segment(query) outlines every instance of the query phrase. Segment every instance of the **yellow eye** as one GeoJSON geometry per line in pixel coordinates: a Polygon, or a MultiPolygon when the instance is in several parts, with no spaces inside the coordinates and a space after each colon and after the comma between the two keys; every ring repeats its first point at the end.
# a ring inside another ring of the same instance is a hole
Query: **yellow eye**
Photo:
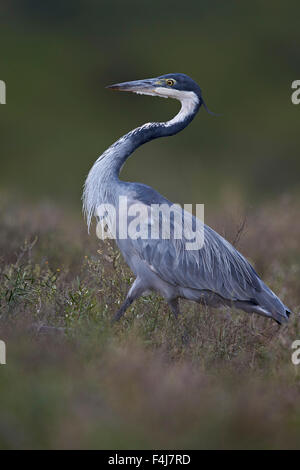
{"type": "Polygon", "coordinates": [[[169,86],[173,86],[175,84],[175,80],[171,79],[167,79],[166,82],[167,85],[169,86]]]}

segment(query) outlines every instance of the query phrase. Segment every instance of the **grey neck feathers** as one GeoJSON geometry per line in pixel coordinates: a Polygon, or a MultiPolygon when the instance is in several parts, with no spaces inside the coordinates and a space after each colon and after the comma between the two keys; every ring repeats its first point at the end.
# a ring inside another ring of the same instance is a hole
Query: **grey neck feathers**
{"type": "Polygon", "coordinates": [[[119,176],[122,167],[127,159],[138,147],[147,142],[156,138],[174,135],[186,127],[192,120],[200,108],[201,103],[196,94],[192,93],[193,96],[188,100],[183,100],[181,110],[172,120],[162,123],[148,123],[133,130],[121,138],[107,149],[97,160],[91,169],[85,182],[83,196],[83,208],[87,221],[88,227],[90,227],[91,220],[99,205],[105,203],[116,204],[117,190],[120,183],[119,176]]]}

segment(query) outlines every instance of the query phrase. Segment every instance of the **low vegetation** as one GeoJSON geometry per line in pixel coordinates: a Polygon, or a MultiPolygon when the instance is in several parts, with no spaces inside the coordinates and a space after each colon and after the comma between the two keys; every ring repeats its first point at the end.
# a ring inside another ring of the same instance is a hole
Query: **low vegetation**
{"type": "Polygon", "coordinates": [[[192,303],[181,302],[182,315],[176,322],[163,300],[154,294],[135,302],[118,324],[111,324],[111,318],[124,298],[133,278],[112,241],[101,242],[93,235],[88,236],[81,216],[48,204],[32,205],[2,196],[0,210],[0,338],[7,343],[7,364],[0,367],[0,448],[181,448],[300,448],[300,367],[291,363],[291,343],[300,337],[299,319],[300,301],[299,277],[300,271],[300,236],[299,201],[286,196],[275,205],[266,204],[246,215],[242,204],[230,204],[231,210],[213,214],[207,221],[242,251],[251,261],[267,283],[295,313],[289,324],[281,327],[270,320],[236,311],[207,309],[192,303]]]}

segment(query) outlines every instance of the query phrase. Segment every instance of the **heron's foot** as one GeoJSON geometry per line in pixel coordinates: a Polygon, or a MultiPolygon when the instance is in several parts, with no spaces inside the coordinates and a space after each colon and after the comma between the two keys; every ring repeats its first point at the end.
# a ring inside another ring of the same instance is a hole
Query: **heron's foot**
{"type": "Polygon", "coordinates": [[[121,307],[115,314],[112,319],[112,323],[118,322],[122,317],[125,313],[125,309],[121,307]]]}
{"type": "Polygon", "coordinates": [[[186,328],[185,331],[182,335],[181,338],[183,346],[188,346],[190,342],[190,335],[188,330],[186,328]]]}
{"type": "Polygon", "coordinates": [[[124,312],[122,312],[121,313],[120,308],[115,314],[112,319],[111,322],[112,324],[118,322],[120,319],[124,314],[124,312]]]}
{"type": "Polygon", "coordinates": [[[132,297],[127,297],[125,301],[123,303],[118,311],[117,311],[112,320],[112,323],[114,323],[120,320],[125,313],[127,308],[130,306],[134,299],[130,298],[132,297]]]}
{"type": "Polygon", "coordinates": [[[177,299],[172,299],[168,301],[168,304],[175,318],[178,319],[179,315],[181,314],[179,308],[178,299],[176,298],[177,299]]]}
{"type": "Polygon", "coordinates": [[[140,278],[136,278],[129,291],[125,300],[115,315],[112,320],[112,323],[119,321],[124,314],[128,307],[132,304],[134,300],[141,296],[147,289],[143,282],[140,278]]]}

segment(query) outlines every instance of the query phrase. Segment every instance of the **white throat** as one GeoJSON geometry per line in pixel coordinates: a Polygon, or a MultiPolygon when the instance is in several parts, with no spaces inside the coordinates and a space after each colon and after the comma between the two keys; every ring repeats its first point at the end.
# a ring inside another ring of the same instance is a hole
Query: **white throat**
{"type": "Polygon", "coordinates": [[[169,97],[179,100],[181,103],[181,108],[178,114],[172,119],[163,123],[148,123],[130,132],[121,138],[107,149],[97,160],[90,171],[85,183],[83,198],[84,213],[86,214],[88,226],[90,226],[92,216],[94,215],[97,208],[101,203],[105,202],[114,201],[114,195],[111,189],[111,181],[119,175],[115,173],[118,166],[118,173],[120,170],[118,161],[124,162],[132,152],[132,142],[131,138],[144,129],[155,126],[163,126],[168,127],[184,121],[187,116],[191,115],[199,104],[199,99],[195,92],[189,91],[183,91],[168,89],[164,89],[159,87],[145,93],[139,91],[140,94],[150,94],[154,96],[169,97]]]}
{"type": "Polygon", "coordinates": [[[172,119],[166,123],[167,126],[175,124],[184,120],[188,116],[193,113],[195,109],[199,104],[199,99],[196,93],[192,91],[182,91],[174,89],[156,88],[155,90],[159,95],[164,97],[168,97],[179,100],[181,103],[181,108],[178,114],[172,119]]]}
{"type": "Polygon", "coordinates": [[[175,89],[169,88],[158,87],[151,90],[141,90],[134,93],[160,97],[167,98],[171,98],[176,99],[181,102],[181,108],[178,114],[171,120],[166,122],[166,126],[173,125],[178,122],[182,122],[185,118],[193,112],[199,103],[199,99],[196,93],[192,91],[183,91],[175,89]]]}

